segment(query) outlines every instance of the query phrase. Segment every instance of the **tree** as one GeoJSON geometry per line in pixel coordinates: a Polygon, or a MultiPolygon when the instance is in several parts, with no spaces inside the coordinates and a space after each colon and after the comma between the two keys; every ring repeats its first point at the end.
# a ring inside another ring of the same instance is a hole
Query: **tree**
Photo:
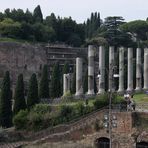
{"type": "Polygon", "coordinates": [[[33,16],[31,12],[27,9],[25,13],[25,21],[28,23],[33,23],[33,16]]]}
{"type": "Polygon", "coordinates": [[[94,93],[96,94],[98,92],[96,80],[95,76],[96,76],[94,73],[94,93]]]}
{"type": "Polygon", "coordinates": [[[17,38],[18,37],[21,26],[22,25],[18,22],[14,22],[12,19],[6,18],[1,22],[0,23],[0,34],[4,36],[9,37],[17,38]]]}
{"type": "Polygon", "coordinates": [[[14,102],[14,110],[13,108],[14,114],[16,114],[21,110],[23,110],[27,108],[27,107],[24,95],[24,87],[23,74],[20,74],[18,77],[18,78],[15,91],[14,102]]]}
{"type": "Polygon", "coordinates": [[[88,90],[88,68],[85,73],[84,79],[83,82],[83,88],[85,94],[88,90]]]}
{"type": "Polygon", "coordinates": [[[69,73],[69,63],[67,62],[65,62],[63,69],[63,74],[65,74],[69,73]]]}
{"type": "Polygon", "coordinates": [[[61,74],[59,63],[58,61],[55,65],[54,65],[52,74],[51,79],[51,97],[53,98],[60,97],[62,95],[61,88],[61,78],[60,74],[61,74]]]}
{"type": "Polygon", "coordinates": [[[41,78],[39,89],[39,97],[42,98],[49,98],[49,82],[48,78],[49,74],[48,73],[48,69],[47,65],[44,65],[41,78]]]}
{"type": "Polygon", "coordinates": [[[37,22],[42,23],[43,21],[43,17],[42,12],[39,4],[34,10],[33,15],[34,21],[37,22]]]}
{"type": "Polygon", "coordinates": [[[85,36],[86,38],[90,38],[93,37],[93,36],[98,28],[100,28],[101,23],[100,14],[101,13],[94,12],[96,13],[91,13],[91,17],[88,19],[87,20],[85,26],[85,36]]]}
{"type": "Polygon", "coordinates": [[[38,84],[36,76],[36,74],[32,74],[32,75],[29,82],[29,86],[27,98],[27,107],[30,108],[36,104],[39,103],[38,90],[38,84]]]}
{"type": "Polygon", "coordinates": [[[2,127],[6,127],[7,128],[11,126],[12,124],[12,102],[11,104],[12,100],[12,92],[10,88],[10,78],[8,70],[5,74],[2,84],[1,92],[0,97],[0,124],[2,127]]]}
{"type": "Polygon", "coordinates": [[[74,67],[73,77],[72,78],[72,82],[71,93],[74,94],[76,93],[76,67],[74,67]]]}
{"type": "Polygon", "coordinates": [[[117,46],[118,46],[120,41],[119,41],[122,36],[121,34],[123,33],[119,30],[119,26],[123,24],[124,23],[124,19],[120,16],[112,16],[114,17],[108,16],[110,17],[105,18],[105,25],[107,28],[107,30],[105,34],[105,39],[106,37],[110,45],[117,46]]]}
{"type": "Polygon", "coordinates": [[[147,40],[148,38],[147,39],[148,27],[148,23],[146,21],[140,20],[134,20],[136,21],[132,21],[124,24],[120,26],[120,29],[124,31],[125,32],[131,33],[132,35],[132,37],[137,38],[139,40],[147,40]]]}

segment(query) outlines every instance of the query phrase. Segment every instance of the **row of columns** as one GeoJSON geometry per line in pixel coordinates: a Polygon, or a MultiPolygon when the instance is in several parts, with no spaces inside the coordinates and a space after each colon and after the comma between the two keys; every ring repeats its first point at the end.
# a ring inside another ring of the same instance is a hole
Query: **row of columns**
{"type": "MultiPolygon", "coordinates": [[[[105,72],[107,72],[109,76],[113,76],[111,73],[112,72],[115,65],[115,60],[119,60],[119,81],[118,92],[124,92],[124,58],[125,48],[123,47],[119,48],[119,59],[115,59],[115,51],[114,47],[109,47],[109,72],[105,67],[105,48],[102,46],[100,46],[99,49],[99,70],[100,74],[98,88],[98,93],[100,94],[105,92],[105,72]]],[[[88,48],[88,90],[87,94],[89,95],[93,95],[94,93],[94,70],[95,64],[94,66],[95,49],[93,45],[89,45],[88,48]]],[[[76,96],[83,95],[82,77],[83,67],[83,62],[82,58],[76,58],[76,96]]],[[[141,91],[142,89],[142,66],[141,49],[139,48],[137,48],[136,55],[136,91],[141,91]]],[[[127,60],[128,64],[127,79],[127,91],[133,91],[133,48],[128,48],[128,55],[127,60]]],[[[143,89],[146,90],[148,90],[148,48],[145,48],[144,51],[144,67],[143,65],[144,71],[143,69],[144,75],[143,74],[144,79],[144,85],[143,89]]],[[[110,79],[109,77],[109,89],[115,90],[114,79],[113,77],[110,79]]],[[[64,93],[66,90],[67,89],[64,89],[64,93]]],[[[63,76],[66,77],[66,76],[67,75],[63,76]]]]}

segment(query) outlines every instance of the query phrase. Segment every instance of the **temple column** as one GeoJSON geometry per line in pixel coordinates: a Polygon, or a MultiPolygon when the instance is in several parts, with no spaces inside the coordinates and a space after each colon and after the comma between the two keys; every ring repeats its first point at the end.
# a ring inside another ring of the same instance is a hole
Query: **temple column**
{"type": "Polygon", "coordinates": [[[120,47],[122,48],[119,48],[119,85],[118,92],[124,92],[124,47],[120,47]]]}
{"type": "Polygon", "coordinates": [[[145,48],[144,51],[144,88],[142,89],[147,90],[148,90],[148,48],[145,48]]]}
{"type": "Polygon", "coordinates": [[[105,48],[102,46],[100,46],[99,49],[99,70],[100,74],[99,79],[99,89],[98,94],[104,93],[105,91],[105,48]]]}
{"type": "Polygon", "coordinates": [[[82,78],[82,67],[83,65],[82,58],[76,58],[76,95],[75,93],[76,96],[83,95],[83,91],[82,78]]]}
{"type": "Polygon", "coordinates": [[[95,50],[93,45],[89,45],[88,48],[88,93],[86,94],[91,95],[95,94],[94,93],[94,60],[95,50]]]}
{"type": "Polygon", "coordinates": [[[70,91],[70,74],[63,74],[63,95],[68,91],[70,91]]]}
{"type": "Polygon", "coordinates": [[[114,63],[114,56],[115,58],[114,51],[114,47],[112,46],[110,47],[109,48],[109,92],[111,89],[114,93],[115,90],[114,81],[113,75],[114,63]]]}
{"type": "Polygon", "coordinates": [[[133,91],[133,48],[128,48],[128,83],[127,81],[128,84],[127,91],[133,91]]]}
{"type": "Polygon", "coordinates": [[[142,70],[141,67],[142,69],[141,64],[142,63],[141,56],[141,49],[139,48],[137,48],[136,62],[136,91],[141,91],[142,87],[142,70]]]}

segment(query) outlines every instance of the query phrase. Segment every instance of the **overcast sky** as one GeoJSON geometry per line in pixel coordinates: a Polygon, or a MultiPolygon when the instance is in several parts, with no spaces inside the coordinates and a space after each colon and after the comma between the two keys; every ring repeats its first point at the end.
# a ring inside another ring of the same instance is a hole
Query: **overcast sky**
{"type": "Polygon", "coordinates": [[[28,7],[30,11],[33,11],[36,6],[40,4],[42,11],[44,17],[48,15],[52,12],[54,12],[56,16],[67,17],[71,16],[71,17],[79,23],[83,22],[89,17],[91,12],[100,12],[101,16],[101,20],[108,16],[123,16],[127,22],[128,21],[139,19],[143,19],[145,20],[148,16],[148,0],[0,0],[0,11],[2,12],[7,8],[13,9],[14,8],[18,9],[19,8],[26,10],[28,7]]]}

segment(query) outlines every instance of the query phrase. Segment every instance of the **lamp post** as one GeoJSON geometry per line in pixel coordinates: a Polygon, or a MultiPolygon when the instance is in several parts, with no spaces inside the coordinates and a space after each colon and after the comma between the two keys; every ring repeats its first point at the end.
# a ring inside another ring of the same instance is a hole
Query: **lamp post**
{"type": "MultiPolygon", "coordinates": [[[[113,78],[118,78],[119,76],[119,74],[114,74],[114,70],[116,69],[116,66],[113,66],[111,63],[109,70],[108,74],[109,72],[109,83],[110,81],[109,86],[108,92],[109,94],[109,107],[108,118],[107,116],[103,118],[107,118],[105,120],[107,121],[107,125],[104,126],[108,127],[109,131],[109,135],[110,143],[109,142],[110,148],[112,148],[112,125],[114,128],[114,119],[115,119],[117,118],[112,118],[112,92],[113,82],[113,78]],[[112,122],[113,120],[113,124],[112,122]]],[[[99,73],[97,77],[99,78],[101,76],[99,73]]]]}

